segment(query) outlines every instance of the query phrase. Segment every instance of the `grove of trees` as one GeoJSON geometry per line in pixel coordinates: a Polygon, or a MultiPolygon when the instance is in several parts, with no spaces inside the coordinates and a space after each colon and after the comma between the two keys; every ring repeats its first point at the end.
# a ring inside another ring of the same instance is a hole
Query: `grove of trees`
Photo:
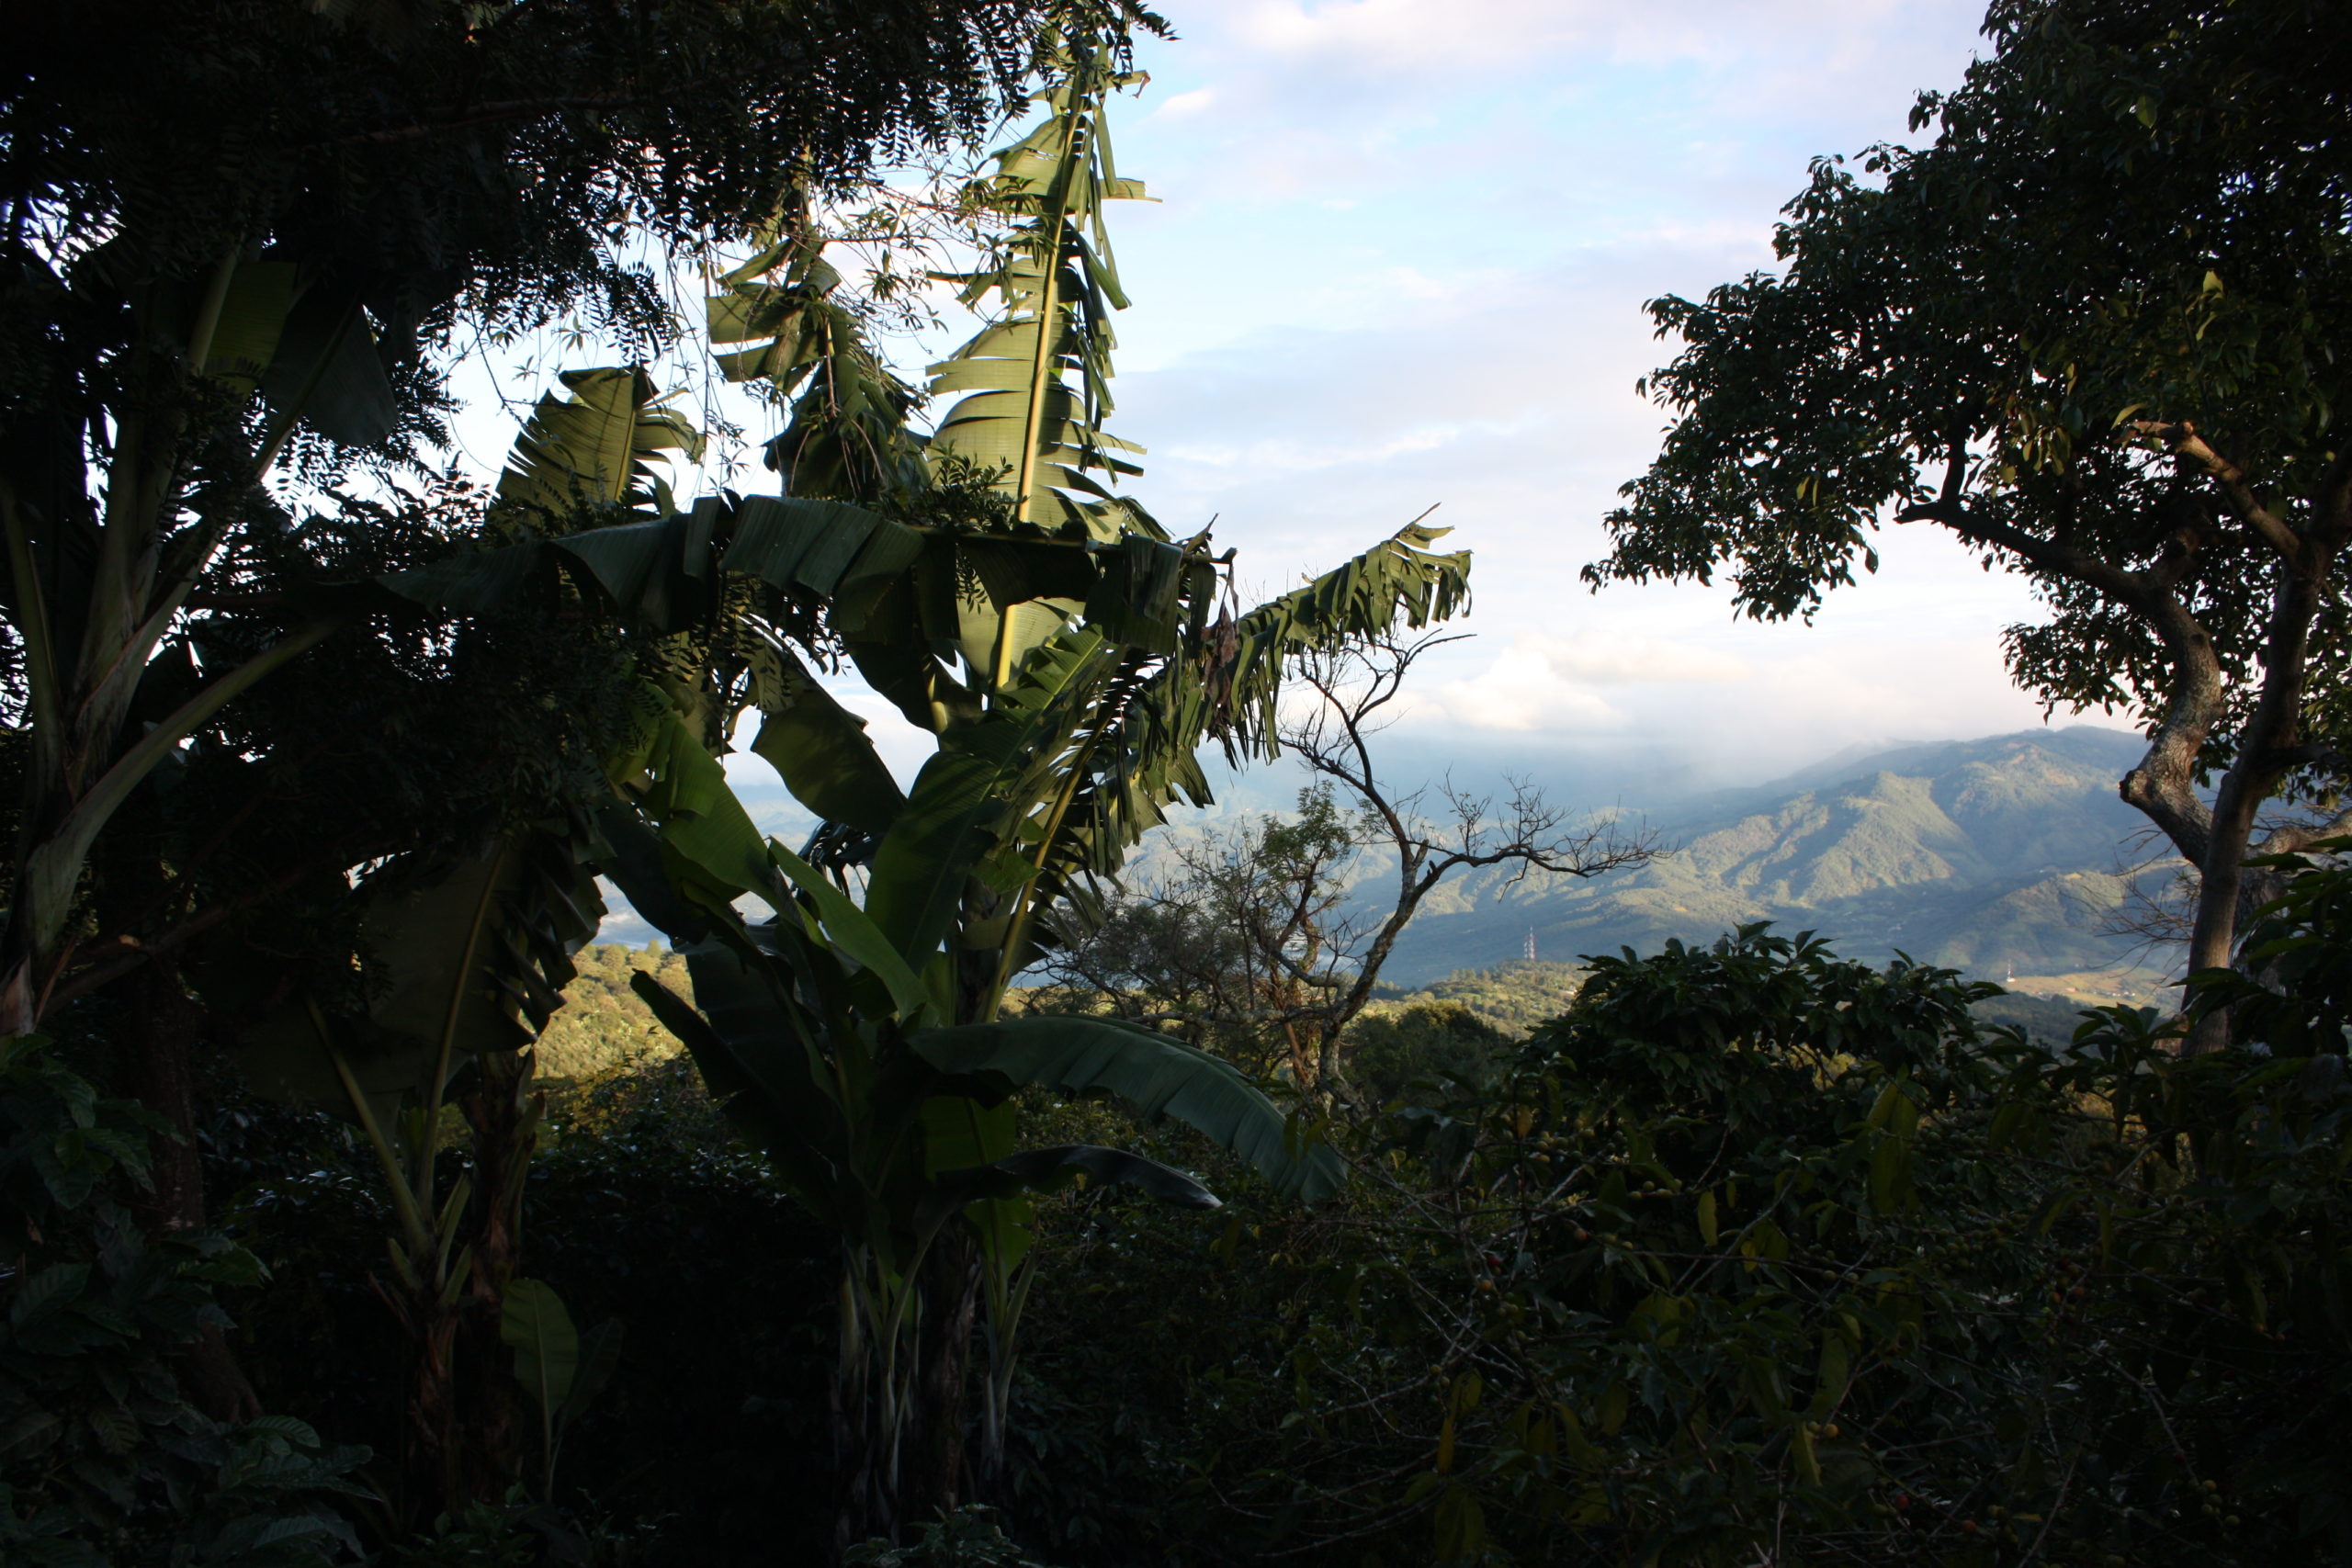
{"type": "Polygon", "coordinates": [[[1748,614],[1806,615],[1890,525],[1932,523],[2036,582],[2052,618],[2009,634],[2013,671],[2053,704],[2124,708],[2151,740],[2122,788],[2197,868],[2199,901],[2178,1015],[2109,1008],[2054,1043],[1980,1018],[1994,986],[1751,926],[1710,945],[1598,958],[1544,1016],[1381,999],[1396,938],[1449,874],[1600,875],[1663,851],[1521,785],[1497,803],[1384,779],[1373,738],[1420,653],[1467,604],[1471,558],[1417,521],[1253,608],[1224,542],[1170,530],[1125,491],[1143,449],[1114,431],[1112,212],[1145,190],[1111,150],[1134,38],[1169,25],[1125,2],[125,4],[24,18],[1,96],[0,474],[6,764],[16,784],[0,988],[0,1559],[44,1567],[513,1563],[2314,1563],[2352,1560],[2344,1335],[2352,1285],[2352,870],[2343,866],[2339,555],[2352,539],[2352,468],[2334,435],[2352,210],[2346,29],[2314,0],[1996,0],[1984,61],[1914,118],[1931,141],[1819,164],[1781,231],[1781,271],[1650,309],[1684,347],[1652,386],[1677,420],[1591,581],[1730,573],[1748,614]],[[469,357],[546,328],[582,344],[486,486],[449,462],[452,378],[469,357]],[[1237,766],[1294,754],[1317,780],[1294,815],[1200,840],[1148,886],[1121,875],[1175,807],[1209,802],[1209,749],[1237,766]],[[933,259],[975,331],[917,384],[877,347],[898,261],[858,276],[845,237],[933,259]],[[775,419],[763,484],[697,491],[683,479],[709,436],[664,379],[702,374],[749,388],[775,419]],[[822,825],[797,848],[762,834],[720,760],[741,747],[822,825]],[[876,171],[996,142],[979,171],[892,207],[876,171]],[[611,886],[665,939],[661,953],[586,959],[611,886]],[[843,695],[857,686],[930,746],[903,783],[843,695]],[[1341,900],[1362,856],[1387,861],[1372,916],[1341,900]]]}

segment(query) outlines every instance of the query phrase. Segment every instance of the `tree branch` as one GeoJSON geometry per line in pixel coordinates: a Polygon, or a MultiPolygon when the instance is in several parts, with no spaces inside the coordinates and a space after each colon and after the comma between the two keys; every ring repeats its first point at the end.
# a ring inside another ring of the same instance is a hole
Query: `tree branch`
{"type": "Polygon", "coordinates": [[[2188,861],[2203,865],[2212,824],[2211,814],[2194,790],[2196,761],[2223,709],[2221,665],[2210,637],[2192,613],[2171,592],[2165,576],[2128,571],[2083,550],[1988,519],[1950,496],[1902,510],[1896,521],[1933,520],[1969,542],[2007,550],[2044,571],[2070,578],[2123,605],[2147,623],[2165,647],[2175,667],[2172,694],[2143,761],[2119,783],[2120,797],[2150,818],[2188,861]]]}
{"type": "Polygon", "coordinates": [[[2241,521],[2278,556],[2292,565],[2301,565],[2307,545],[2294,528],[2262,503],[2246,474],[2211,446],[2189,422],[2136,421],[2129,427],[2136,434],[2163,444],[2177,457],[2202,469],[2214,482],[2241,521]]]}

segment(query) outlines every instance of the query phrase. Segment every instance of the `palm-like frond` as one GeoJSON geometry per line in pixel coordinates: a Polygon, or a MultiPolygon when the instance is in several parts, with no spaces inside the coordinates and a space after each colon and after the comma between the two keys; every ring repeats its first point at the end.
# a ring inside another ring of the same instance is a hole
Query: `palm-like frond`
{"type": "Polygon", "coordinates": [[[605,912],[591,863],[605,852],[592,825],[583,820],[530,827],[488,845],[477,856],[426,864],[392,864],[356,889],[364,989],[353,997],[343,987],[305,988],[254,1026],[238,1051],[252,1085],[266,1097],[340,1115],[359,1114],[355,1094],[382,1121],[403,1098],[435,1102],[452,1077],[476,1056],[518,1050],[531,1043],[561,1004],[561,989],[575,975],[571,957],[593,937],[605,912]]]}
{"type": "Polygon", "coordinates": [[[1036,99],[1049,111],[1034,131],[995,155],[998,171],[971,192],[977,206],[1019,221],[991,266],[941,278],[960,285],[960,300],[976,310],[993,300],[995,319],[945,361],[931,366],[931,394],[965,393],[942,419],[932,446],[1001,474],[997,485],[1014,501],[1016,518],[1105,541],[1134,531],[1159,539],[1164,533],[1136,502],[1114,495],[1097,473],[1112,481],[1141,472],[1126,457],[1143,449],[1107,434],[1102,426],[1113,407],[1110,311],[1126,307],[1102,215],[1106,200],[1145,198],[1142,184],[1116,175],[1102,107],[1109,93],[1131,79],[1116,73],[1110,49],[1091,40],[1069,39],[1061,48],[1057,81],[1036,99]]]}
{"type": "Polygon", "coordinates": [[[700,457],[702,436],[682,414],[661,406],[651,384],[639,368],[617,367],[567,371],[560,376],[571,397],[543,396],[519,436],[496,489],[492,524],[541,532],[566,532],[557,523],[576,513],[583,505],[668,510],[666,487],[651,466],[664,452],[683,451],[690,461],[700,457]]]}
{"type": "Polygon", "coordinates": [[[1469,553],[1439,553],[1430,547],[1447,531],[1414,525],[1339,568],[1235,619],[1187,631],[1176,656],[1148,664],[1131,660],[1103,683],[1081,730],[1073,733],[1057,765],[1063,772],[1062,794],[1028,802],[1016,839],[1035,877],[1025,897],[1035,915],[1009,928],[1003,973],[1010,976],[1035,959],[1038,920],[1050,932],[1085,929],[1095,882],[1116,873],[1144,834],[1162,822],[1171,803],[1207,804],[1210,792],[1196,756],[1204,744],[1220,742],[1233,761],[1276,755],[1275,716],[1287,667],[1300,654],[1450,617],[1467,601],[1469,553]]]}
{"type": "Polygon", "coordinates": [[[921,487],[925,477],[922,443],[906,426],[919,394],[885,367],[867,344],[858,314],[841,299],[839,273],[825,260],[806,187],[796,183],[786,193],[771,222],[755,236],[759,247],[744,264],[719,277],[719,291],[707,300],[707,323],[713,344],[742,344],[714,356],[729,381],[764,380],[793,411],[786,429],[766,446],[768,466],[782,476],[788,494],[825,499],[871,501],[894,491],[921,487]]]}

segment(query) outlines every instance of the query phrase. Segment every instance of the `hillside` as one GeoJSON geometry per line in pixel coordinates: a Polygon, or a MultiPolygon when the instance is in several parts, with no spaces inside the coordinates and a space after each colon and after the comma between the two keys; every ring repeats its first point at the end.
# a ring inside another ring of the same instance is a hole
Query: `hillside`
{"type": "Polygon", "coordinates": [[[2126,895],[2125,844],[2145,822],[2116,797],[2116,781],[2141,754],[2138,738],[2089,726],[1886,751],[1760,787],[1707,797],[1658,827],[1676,852],[1647,868],[1594,882],[1510,885],[1498,874],[1467,882],[1435,902],[1402,942],[1391,974],[1402,986],[1518,956],[1532,928],[1539,957],[1559,959],[1628,946],[1648,952],[1671,936],[1695,942],[1757,919],[1822,932],[1849,956],[1879,960],[1900,949],[1917,958],[1995,977],[2107,969],[2132,957],[2132,943],[2101,929],[2126,895]]]}
{"type": "MultiPolygon", "coordinates": [[[[1912,745],[1838,757],[1768,784],[1698,796],[1654,814],[1649,821],[1675,852],[1645,869],[1583,884],[1558,878],[1515,884],[1499,872],[1450,885],[1433,897],[1400,944],[1385,979],[1416,988],[1459,971],[1488,970],[1521,959],[1532,929],[1540,960],[1565,962],[1591,952],[1653,951],[1669,937],[1698,942],[1756,919],[1823,933],[1849,956],[1881,961],[1896,951],[1998,980],[2111,970],[2135,957],[2133,943],[2103,929],[2129,889],[2120,874],[2145,820],[2116,797],[2116,782],[2143,754],[2139,738],[2119,731],[2082,726],[1965,741],[1912,745]]],[[[1201,822],[1156,833],[1129,871],[1131,884],[1149,884],[1176,840],[1214,829],[1201,822]]],[[[807,825],[780,789],[755,794],[763,827],[797,836],[807,825]]],[[[641,943],[653,934],[622,906],[601,933],[606,942],[641,943]]],[[[1384,863],[1371,855],[1357,869],[1368,902],[1386,891],[1384,863]]]]}
{"type": "Polygon", "coordinates": [[[618,1066],[674,1055],[682,1048],[629,986],[633,973],[649,973],[683,997],[694,995],[684,959],[657,943],[646,949],[604,942],[585,947],[573,957],[578,973],[563,991],[565,1001],[537,1042],[538,1072],[550,1079],[591,1078],[618,1066]]]}

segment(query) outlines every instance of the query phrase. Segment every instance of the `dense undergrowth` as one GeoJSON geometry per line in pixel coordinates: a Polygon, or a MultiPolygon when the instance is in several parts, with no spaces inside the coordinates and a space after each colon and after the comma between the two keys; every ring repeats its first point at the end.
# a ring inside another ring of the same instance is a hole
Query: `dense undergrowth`
{"type": "MultiPolygon", "coordinates": [[[[1573,1009],[1520,1042],[1443,1007],[1374,1021],[1360,1039],[1361,1080],[1379,1106],[1329,1130],[1356,1168],[1347,1196],[1308,1212],[1283,1203],[1181,1129],[1156,1129],[1150,1152],[1201,1171],[1227,1204],[1205,1216],[1087,1189],[1042,1206],[1050,1262],[1032,1299],[998,1516],[960,1517],[867,1560],[1085,1565],[1418,1562],[2260,1564],[2346,1562],[2352,1377],[2343,1359],[2351,1189],[2342,1049],[2349,920],[2343,873],[2309,876],[2256,942],[2273,989],[2215,981],[2207,1003],[2236,1002],[2241,1047],[2182,1061],[2151,1012],[2093,1013],[2062,1053],[1978,1020],[1979,987],[1929,967],[1869,968],[1759,928],[1712,947],[1597,962],[1573,1009]]],[[[551,1488],[393,1542],[375,1496],[398,1425],[394,1335],[375,1285],[386,1223],[354,1139],[332,1124],[221,1095],[204,1149],[224,1232],[150,1245],[123,1218],[150,1133],[133,1107],[100,1100],[51,1053],[19,1057],[7,1088],[8,1183],[31,1223],[6,1340],[7,1561],[49,1564],[303,1562],[697,1563],[822,1560],[832,1496],[825,1471],[830,1241],[783,1198],[678,1057],[643,1057],[560,1090],[530,1179],[526,1256],[582,1322],[625,1325],[616,1380],[563,1445],[551,1488]],[[209,1321],[232,1320],[230,1341],[271,1416],[237,1429],[198,1417],[176,1392],[175,1358],[209,1321]]],[[[1103,1141],[1114,1107],[1033,1097],[1023,1113],[1041,1141],[1103,1141]]]]}

